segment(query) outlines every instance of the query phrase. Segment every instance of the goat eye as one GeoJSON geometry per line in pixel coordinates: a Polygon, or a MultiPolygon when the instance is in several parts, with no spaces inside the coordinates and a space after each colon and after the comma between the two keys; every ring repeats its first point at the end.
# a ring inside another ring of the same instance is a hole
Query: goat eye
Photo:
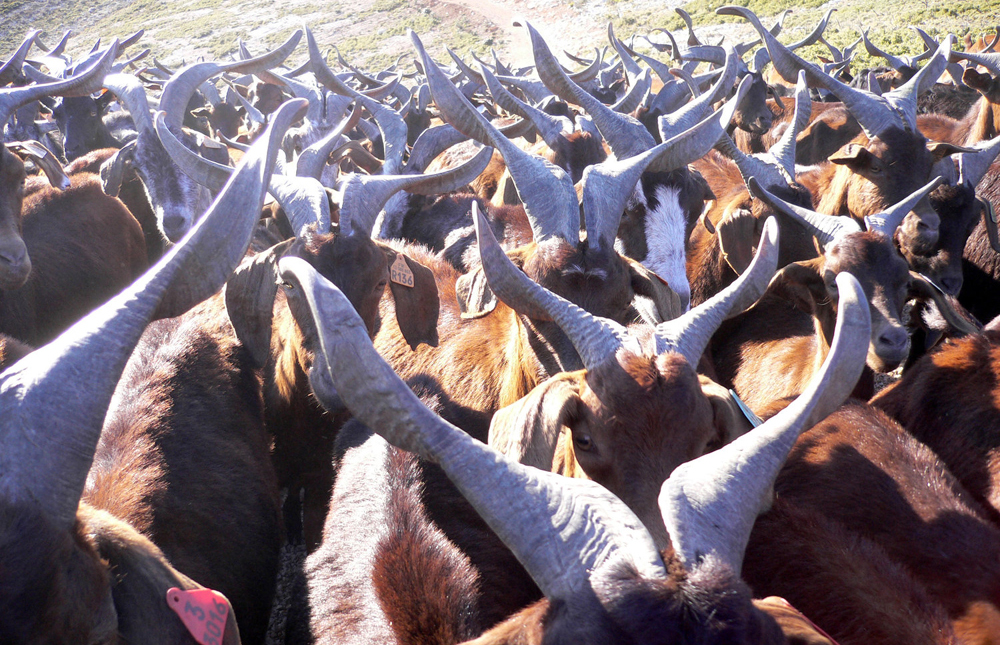
{"type": "Polygon", "coordinates": [[[574,438],[574,442],[577,449],[585,451],[591,451],[593,448],[593,443],[591,437],[588,435],[581,435],[574,438]]]}

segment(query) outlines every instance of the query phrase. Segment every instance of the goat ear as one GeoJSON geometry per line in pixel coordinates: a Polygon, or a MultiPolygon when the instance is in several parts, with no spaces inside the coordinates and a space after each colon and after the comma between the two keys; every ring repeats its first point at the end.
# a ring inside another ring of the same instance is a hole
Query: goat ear
{"type": "Polygon", "coordinates": [[[725,260],[737,275],[741,275],[752,262],[754,255],[754,247],[757,221],[749,210],[742,208],[727,210],[717,227],[720,247],[725,260]]]}
{"type": "Polygon", "coordinates": [[[478,267],[474,270],[459,277],[456,283],[456,295],[460,309],[462,319],[472,319],[484,317],[492,312],[498,303],[498,299],[489,286],[482,267],[478,267]]]}
{"type": "Polygon", "coordinates": [[[277,263],[295,240],[286,240],[250,258],[245,259],[228,280],[224,288],[226,310],[237,337],[250,354],[258,367],[263,367],[267,362],[270,352],[274,300],[277,292],[277,263]]]}
{"type": "Polygon", "coordinates": [[[856,143],[850,143],[840,149],[829,157],[829,161],[836,164],[846,165],[854,169],[868,164],[873,156],[864,146],[856,143]]]}
{"type": "Polygon", "coordinates": [[[991,75],[981,73],[970,66],[963,71],[962,79],[964,83],[973,89],[983,94],[988,92],[992,83],[992,79],[991,75]]]}
{"type": "Polygon", "coordinates": [[[910,271],[910,281],[908,287],[910,297],[933,302],[939,313],[944,320],[956,333],[951,337],[978,334],[981,330],[981,325],[978,320],[960,304],[957,298],[946,294],[926,278],[914,271],[910,271]]]}
{"type": "Polygon", "coordinates": [[[710,452],[727,444],[753,429],[753,425],[746,417],[730,391],[704,375],[698,375],[702,391],[713,408],[713,421],[716,432],[715,436],[707,444],[705,452],[710,452]]]}
{"type": "Polygon", "coordinates": [[[934,158],[936,162],[944,158],[953,154],[965,152],[975,152],[974,149],[943,142],[928,142],[927,148],[934,158]]]}
{"type": "Polygon", "coordinates": [[[517,205],[522,203],[511,176],[506,168],[498,183],[496,191],[490,201],[493,206],[517,205]]]}
{"type": "Polygon", "coordinates": [[[756,609],[768,615],[773,619],[784,634],[787,642],[802,645],[836,645],[836,641],[834,641],[811,621],[784,599],[776,596],[771,596],[763,599],[753,599],[752,602],[756,609]]]}
{"type": "MultiPolygon", "coordinates": [[[[561,375],[542,383],[521,399],[497,411],[491,421],[487,444],[510,459],[546,471],[552,471],[556,458],[557,445],[564,445],[559,440],[567,421],[577,414],[578,407],[583,405],[578,392],[578,387],[570,375],[561,375]]],[[[575,458],[565,458],[558,460],[564,464],[575,464],[575,458]]]]}
{"type": "Polygon", "coordinates": [[[629,263],[630,282],[632,288],[636,295],[632,305],[641,316],[644,321],[652,325],[679,317],[684,311],[680,297],[661,278],[638,262],[631,259],[626,258],[629,263]]]}
{"type": "Polygon", "coordinates": [[[418,262],[403,254],[386,249],[390,273],[390,289],[395,302],[396,317],[400,329],[409,346],[414,350],[423,342],[435,348],[438,344],[437,325],[440,305],[436,283],[433,272],[418,262]],[[408,277],[398,282],[393,279],[393,264],[400,261],[404,263],[412,276],[412,285],[400,282],[410,282],[408,277]]]}
{"type": "Polygon", "coordinates": [[[202,107],[191,111],[191,115],[197,118],[208,118],[211,114],[212,111],[211,108],[206,107],[202,107]]]}
{"type": "Polygon", "coordinates": [[[791,263],[778,271],[772,279],[768,287],[767,291],[781,296],[793,303],[797,308],[811,315],[815,315],[817,305],[830,300],[826,290],[826,286],[820,273],[818,264],[813,261],[791,263]]]}
{"type": "Polygon", "coordinates": [[[133,140],[125,145],[101,165],[100,170],[100,175],[103,189],[106,194],[113,197],[118,196],[123,181],[125,170],[133,161],[136,142],[133,140]]]}
{"type": "MultiPolygon", "coordinates": [[[[183,590],[198,589],[202,587],[172,567],[162,553],[154,544],[125,524],[110,518],[96,521],[101,525],[100,530],[94,531],[94,544],[100,557],[107,561],[111,576],[111,595],[121,641],[130,643],[191,642],[192,638],[179,616],[172,610],[167,601],[167,591],[174,586],[183,590]]],[[[241,637],[231,605],[221,641],[224,645],[238,645],[241,637]]]]}

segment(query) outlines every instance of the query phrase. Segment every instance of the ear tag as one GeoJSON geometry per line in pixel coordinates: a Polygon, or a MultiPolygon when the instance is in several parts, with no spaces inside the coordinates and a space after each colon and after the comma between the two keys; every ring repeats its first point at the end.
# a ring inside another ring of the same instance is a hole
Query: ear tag
{"type": "Polygon", "coordinates": [[[202,645],[221,645],[230,607],[225,595],[210,589],[182,590],[175,587],[169,589],[166,596],[168,605],[178,615],[193,638],[202,645]]]}
{"type": "Polygon", "coordinates": [[[742,400],[733,389],[729,389],[729,392],[732,397],[741,411],[754,428],[759,427],[763,422],[742,400]]]}
{"type": "Polygon", "coordinates": [[[395,283],[410,288],[414,287],[414,276],[402,255],[397,255],[396,259],[390,267],[390,280],[395,283]]]}

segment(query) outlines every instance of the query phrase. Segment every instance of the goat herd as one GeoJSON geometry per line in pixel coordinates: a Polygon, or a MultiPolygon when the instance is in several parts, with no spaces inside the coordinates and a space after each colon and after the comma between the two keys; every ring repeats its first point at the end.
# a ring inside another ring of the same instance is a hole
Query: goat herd
{"type": "Polygon", "coordinates": [[[1000,321],[1000,247],[994,206],[1000,195],[1000,57],[989,44],[925,38],[926,52],[904,60],[880,52],[866,38],[813,64],[793,51],[823,40],[828,15],[806,39],[786,46],[745,7],[721,8],[752,23],[760,40],[711,47],[689,33],[637,50],[608,31],[609,47],[568,71],[527,21],[535,65],[522,69],[457,56],[442,67],[411,32],[414,51],[379,73],[331,70],[308,28],[270,52],[172,69],[131,50],[143,34],[98,45],[76,62],[32,31],[0,70],[0,358],[0,643],[595,643],[1000,643],[1000,321]],[[851,75],[852,51],[861,44],[891,66],[851,75]],[[281,555],[292,544],[310,552],[290,573],[281,555]],[[874,376],[901,368],[902,379],[875,395],[874,376]],[[300,66],[283,66],[305,35],[308,55],[300,66]]]}

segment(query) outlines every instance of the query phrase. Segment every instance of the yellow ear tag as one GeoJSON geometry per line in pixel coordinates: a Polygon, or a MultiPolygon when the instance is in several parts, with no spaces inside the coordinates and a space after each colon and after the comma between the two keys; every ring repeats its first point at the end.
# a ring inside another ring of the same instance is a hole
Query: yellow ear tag
{"type": "Polygon", "coordinates": [[[402,255],[397,255],[396,259],[390,267],[390,280],[395,283],[410,288],[414,287],[414,276],[402,255]]]}

